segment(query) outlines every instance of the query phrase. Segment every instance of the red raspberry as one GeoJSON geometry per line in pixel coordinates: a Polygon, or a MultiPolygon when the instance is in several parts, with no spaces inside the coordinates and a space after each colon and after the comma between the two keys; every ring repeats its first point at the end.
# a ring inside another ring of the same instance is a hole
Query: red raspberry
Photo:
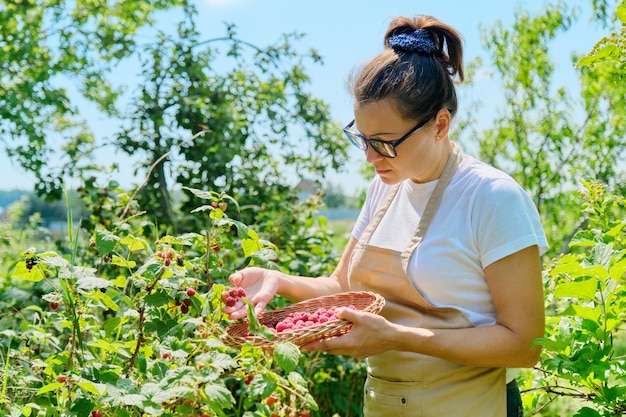
{"type": "Polygon", "coordinates": [[[240,297],[244,297],[246,296],[246,292],[244,288],[239,287],[238,289],[237,287],[237,296],[240,297]]]}
{"type": "Polygon", "coordinates": [[[246,385],[250,385],[250,384],[254,378],[254,376],[250,374],[248,374],[244,382],[246,385]]]}
{"type": "Polygon", "coordinates": [[[50,308],[53,310],[57,310],[59,307],[59,303],[57,302],[51,302],[50,304],[50,308]]]}
{"type": "Polygon", "coordinates": [[[168,359],[170,357],[170,353],[166,352],[165,351],[162,355],[163,360],[164,359],[168,359]]]}
{"type": "Polygon", "coordinates": [[[93,410],[91,414],[92,416],[93,417],[102,417],[101,411],[99,410],[93,410]]]}
{"type": "Polygon", "coordinates": [[[196,295],[196,293],[195,289],[189,287],[189,288],[186,289],[186,292],[189,297],[192,297],[196,295]]]}
{"type": "Polygon", "coordinates": [[[269,407],[270,406],[278,402],[278,398],[275,396],[271,396],[266,399],[266,403],[269,407]]]}
{"type": "Polygon", "coordinates": [[[66,381],[67,377],[64,375],[60,375],[57,377],[57,381],[60,383],[64,383],[66,381]]]}
{"type": "Polygon", "coordinates": [[[230,307],[232,307],[237,303],[237,299],[235,297],[229,296],[228,296],[226,300],[226,305],[230,307]]]}

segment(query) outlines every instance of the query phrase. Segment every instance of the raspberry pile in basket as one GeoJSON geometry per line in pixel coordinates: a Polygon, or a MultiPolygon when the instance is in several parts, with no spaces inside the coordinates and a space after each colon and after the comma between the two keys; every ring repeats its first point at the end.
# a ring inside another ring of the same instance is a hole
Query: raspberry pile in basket
{"type": "MultiPolygon", "coordinates": [[[[338,319],[335,313],[336,308],[334,305],[328,309],[321,307],[312,313],[304,312],[300,311],[291,313],[280,321],[276,323],[275,328],[276,332],[280,333],[281,332],[308,327],[314,325],[338,319]]],[[[355,310],[357,309],[353,304],[347,307],[355,310]]]]}
{"type": "Polygon", "coordinates": [[[221,297],[227,306],[231,307],[235,305],[238,299],[246,296],[246,292],[244,288],[238,287],[234,287],[221,293],[221,297]]]}

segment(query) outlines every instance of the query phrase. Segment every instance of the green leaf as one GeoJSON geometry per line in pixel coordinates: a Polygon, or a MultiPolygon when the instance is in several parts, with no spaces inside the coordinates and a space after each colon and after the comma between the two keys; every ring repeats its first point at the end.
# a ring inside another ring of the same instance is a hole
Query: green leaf
{"type": "Polygon", "coordinates": [[[162,291],[158,291],[145,297],[144,300],[147,305],[154,307],[159,307],[164,305],[171,301],[172,299],[168,294],[162,291]]]}
{"type": "Polygon", "coordinates": [[[75,399],[70,409],[74,413],[79,417],[88,417],[93,409],[94,405],[92,401],[84,397],[80,397],[75,399]]]}
{"type": "Polygon", "coordinates": [[[601,417],[601,414],[597,411],[591,408],[587,407],[583,407],[572,417],[601,417]]]}
{"type": "Polygon", "coordinates": [[[616,10],[616,14],[619,19],[622,23],[622,25],[626,25],[626,6],[624,5],[619,5],[616,10]]]}
{"type": "Polygon", "coordinates": [[[296,345],[292,343],[287,341],[282,341],[284,342],[279,342],[274,345],[274,357],[276,361],[287,373],[291,372],[295,370],[298,364],[300,356],[300,349],[296,345]]]}
{"type": "Polygon", "coordinates": [[[136,262],[131,260],[127,260],[116,255],[112,257],[111,263],[112,265],[116,265],[125,268],[132,269],[136,267],[136,262]]]}
{"type": "Polygon", "coordinates": [[[84,380],[77,383],[78,387],[79,387],[88,392],[97,396],[101,396],[104,392],[104,388],[100,389],[93,382],[84,380]]]}
{"type": "Polygon", "coordinates": [[[139,407],[143,405],[143,401],[146,399],[143,395],[139,394],[128,394],[120,397],[119,400],[122,404],[130,406],[135,406],[139,407]]]}
{"type": "Polygon", "coordinates": [[[248,325],[248,330],[253,334],[259,334],[268,339],[272,339],[276,336],[270,329],[260,323],[257,316],[254,310],[254,306],[250,303],[248,299],[244,297],[242,300],[247,304],[249,327],[248,325]]]}
{"type": "Polygon", "coordinates": [[[18,262],[14,271],[11,277],[28,281],[37,282],[41,281],[45,276],[44,272],[41,266],[35,265],[28,269],[24,261],[18,262]]]}
{"type": "Polygon", "coordinates": [[[207,401],[213,409],[231,409],[234,404],[235,404],[235,400],[230,391],[222,385],[216,384],[207,384],[204,389],[205,393],[207,396],[207,401]]]}
{"type": "Polygon", "coordinates": [[[297,372],[290,372],[288,375],[288,379],[291,385],[299,391],[302,392],[307,392],[308,390],[308,386],[306,380],[297,372]]]}
{"type": "Polygon", "coordinates": [[[129,235],[120,240],[120,243],[127,247],[131,251],[146,250],[150,247],[145,240],[129,235]]]}
{"type": "Polygon", "coordinates": [[[610,267],[609,271],[609,276],[613,279],[617,281],[620,280],[626,281],[626,258],[625,258],[610,267]]]}
{"type": "Polygon", "coordinates": [[[585,279],[587,280],[562,283],[556,286],[554,293],[555,298],[575,298],[583,300],[595,300],[595,296],[597,289],[597,281],[593,279],[585,279]]]}
{"type": "Polygon", "coordinates": [[[111,252],[112,252],[120,238],[112,233],[106,230],[97,230],[95,238],[96,248],[100,256],[102,256],[111,252]]]}
{"type": "Polygon", "coordinates": [[[38,390],[36,395],[38,396],[51,391],[54,391],[63,387],[64,387],[65,384],[60,382],[53,382],[42,387],[38,390]]]}
{"type": "Polygon", "coordinates": [[[262,249],[263,245],[257,240],[249,239],[242,239],[241,244],[242,248],[244,252],[244,257],[250,257],[256,252],[262,249]]]}

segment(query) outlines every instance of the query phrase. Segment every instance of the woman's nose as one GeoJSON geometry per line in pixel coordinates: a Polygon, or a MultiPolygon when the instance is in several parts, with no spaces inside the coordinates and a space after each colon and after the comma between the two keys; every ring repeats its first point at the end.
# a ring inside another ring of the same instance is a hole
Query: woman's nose
{"type": "Polygon", "coordinates": [[[379,160],[384,158],[384,157],[374,150],[372,146],[368,146],[366,150],[365,150],[367,162],[371,164],[372,163],[379,160]]]}

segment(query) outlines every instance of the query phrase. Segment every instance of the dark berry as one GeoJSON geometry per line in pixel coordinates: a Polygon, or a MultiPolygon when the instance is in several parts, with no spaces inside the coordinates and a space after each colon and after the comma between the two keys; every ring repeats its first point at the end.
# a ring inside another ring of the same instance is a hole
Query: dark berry
{"type": "Polygon", "coordinates": [[[237,303],[237,299],[235,297],[229,296],[226,300],[226,304],[227,306],[232,307],[237,303]]]}
{"type": "Polygon", "coordinates": [[[180,305],[181,311],[184,315],[185,314],[189,312],[189,306],[185,304],[180,305]]]}

